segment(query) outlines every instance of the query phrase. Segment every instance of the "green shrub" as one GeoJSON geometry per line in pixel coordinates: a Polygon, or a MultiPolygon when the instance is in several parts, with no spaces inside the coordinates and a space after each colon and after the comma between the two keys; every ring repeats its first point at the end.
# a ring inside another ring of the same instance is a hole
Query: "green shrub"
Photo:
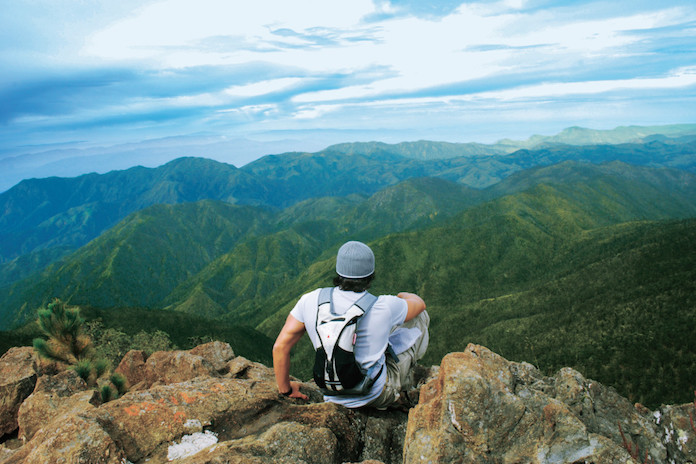
{"type": "Polygon", "coordinates": [[[117,398],[117,396],[111,385],[106,384],[101,386],[100,390],[100,394],[102,403],[106,403],[112,400],[117,398]]]}
{"type": "MultiPolygon", "coordinates": [[[[99,353],[94,349],[91,338],[85,331],[85,320],[79,316],[79,307],[69,308],[62,302],[56,299],[44,309],[38,311],[38,326],[47,339],[39,338],[34,339],[33,344],[34,348],[41,357],[67,364],[72,369],[89,385],[98,388],[103,402],[107,402],[118,397],[127,391],[125,378],[118,374],[112,374],[110,370],[110,361],[103,357],[96,357],[99,353]]],[[[87,329],[96,329],[93,325],[87,329]]],[[[117,333],[108,335],[115,335],[119,338],[117,333]]]]}
{"type": "Polygon", "coordinates": [[[88,384],[93,384],[98,376],[93,377],[93,374],[95,374],[94,364],[89,360],[80,360],[75,364],[69,367],[72,369],[88,384]]]}
{"type": "Polygon", "coordinates": [[[83,331],[84,320],[79,315],[79,308],[69,308],[57,298],[45,308],[38,311],[38,326],[48,340],[36,339],[32,342],[40,357],[69,364],[74,364],[90,355],[91,339],[83,331]]]}
{"type": "Polygon", "coordinates": [[[127,382],[124,376],[118,373],[111,374],[110,380],[111,384],[115,387],[117,392],[121,395],[127,391],[127,382]]]}

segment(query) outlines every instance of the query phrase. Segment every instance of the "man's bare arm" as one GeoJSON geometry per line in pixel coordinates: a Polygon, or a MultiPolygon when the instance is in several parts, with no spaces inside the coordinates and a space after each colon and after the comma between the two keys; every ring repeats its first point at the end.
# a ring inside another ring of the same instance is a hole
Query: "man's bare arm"
{"type": "Polygon", "coordinates": [[[308,397],[300,392],[300,383],[291,381],[289,377],[290,363],[290,352],[292,348],[301,338],[305,331],[305,325],[289,314],[286,322],[275,342],[273,349],[273,357],[274,371],[279,392],[284,393],[290,391],[289,397],[294,398],[308,399],[308,397]]]}
{"type": "Polygon", "coordinates": [[[423,299],[414,293],[402,292],[396,296],[407,301],[408,309],[407,315],[405,321],[409,321],[414,318],[420,314],[426,309],[426,305],[423,299]]]}

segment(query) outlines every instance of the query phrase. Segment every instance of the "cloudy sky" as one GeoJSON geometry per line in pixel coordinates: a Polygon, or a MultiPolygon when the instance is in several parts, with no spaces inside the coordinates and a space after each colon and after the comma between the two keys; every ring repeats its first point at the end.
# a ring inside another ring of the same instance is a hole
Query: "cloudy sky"
{"type": "Polygon", "coordinates": [[[403,0],[117,0],[0,0],[0,170],[27,173],[34,167],[66,157],[129,152],[128,163],[140,156],[146,166],[149,143],[153,164],[176,149],[190,155],[207,146],[212,156],[241,165],[265,151],[316,150],[335,142],[366,140],[398,141],[424,139],[460,142],[493,142],[504,137],[523,139],[535,134],[552,135],[571,125],[607,130],[620,125],[648,125],[696,122],[696,4],[691,1],[650,0],[578,1],[512,0],[479,2],[403,0]],[[231,146],[240,147],[236,159],[231,146]]]}

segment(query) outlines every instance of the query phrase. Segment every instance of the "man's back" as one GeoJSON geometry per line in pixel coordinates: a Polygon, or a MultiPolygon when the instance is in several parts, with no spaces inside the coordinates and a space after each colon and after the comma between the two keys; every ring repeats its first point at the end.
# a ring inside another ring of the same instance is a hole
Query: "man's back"
{"type": "MultiPolygon", "coordinates": [[[[370,379],[376,378],[375,382],[367,395],[353,396],[345,395],[325,396],[325,400],[343,404],[348,407],[359,407],[367,405],[378,408],[386,408],[398,401],[400,394],[413,384],[412,371],[418,359],[422,358],[427,348],[429,318],[425,310],[425,302],[415,293],[400,292],[397,296],[384,295],[380,296],[358,325],[354,350],[355,358],[365,371],[374,366],[372,373],[368,373],[370,379]],[[385,357],[388,345],[395,356],[385,357]],[[378,367],[379,375],[373,374],[378,367]]],[[[307,395],[301,392],[301,383],[290,379],[290,351],[306,332],[316,349],[319,345],[316,328],[320,288],[302,296],[287,318],[273,347],[273,363],[279,394],[291,398],[308,399],[307,395]]],[[[369,289],[375,275],[375,261],[373,251],[362,242],[348,241],[338,251],[336,261],[336,275],[332,294],[335,314],[345,312],[369,289]]],[[[327,331],[326,336],[331,336],[331,331],[327,331]]],[[[331,383],[336,380],[329,376],[331,383]]],[[[358,377],[351,375],[351,379],[358,377]]]]}
{"type": "MultiPolygon", "coordinates": [[[[367,370],[376,364],[380,366],[384,365],[389,336],[393,328],[403,323],[407,313],[407,305],[404,300],[390,295],[381,295],[371,309],[360,321],[356,334],[355,355],[356,359],[363,369],[367,370]]],[[[302,296],[291,312],[292,316],[305,325],[307,333],[315,348],[319,345],[316,327],[318,300],[320,288],[302,296]]],[[[339,315],[345,313],[365,292],[358,293],[334,288],[332,293],[333,311],[339,315]]],[[[368,395],[364,397],[325,397],[326,400],[343,404],[349,407],[356,407],[366,404],[382,390],[385,378],[384,373],[377,381],[368,395]]]]}

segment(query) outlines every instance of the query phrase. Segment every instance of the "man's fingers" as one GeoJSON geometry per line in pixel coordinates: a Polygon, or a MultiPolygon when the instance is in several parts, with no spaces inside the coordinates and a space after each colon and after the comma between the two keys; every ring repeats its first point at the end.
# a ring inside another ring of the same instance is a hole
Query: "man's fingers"
{"type": "Polygon", "coordinates": [[[292,398],[307,400],[308,396],[304,394],[300,391],[300,388],[301,384],[297,382],[290,382],[290,385],[292,389],[292,392],[290,396],[292,398]]]}

